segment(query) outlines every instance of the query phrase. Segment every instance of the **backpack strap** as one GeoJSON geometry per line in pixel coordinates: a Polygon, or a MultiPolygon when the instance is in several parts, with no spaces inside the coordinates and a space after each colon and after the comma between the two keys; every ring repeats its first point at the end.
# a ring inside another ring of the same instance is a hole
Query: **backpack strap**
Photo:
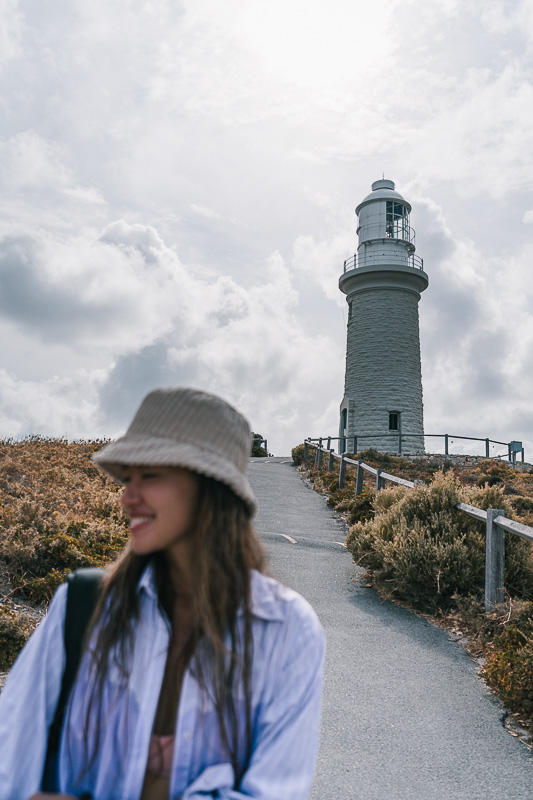
{"type": "Polygon", "coordinates": [[[85,635],[97,602],[104,570],[103,568],[84,568],[69,574],[67,579],[68,583],[64,633],[64,643],[66,660],[63,674],[60,694],[53,721],[49,730],[46,761],[42,789],[57,790],[57,762],[60,739],[66,708],[82,655],[85,635]]]}

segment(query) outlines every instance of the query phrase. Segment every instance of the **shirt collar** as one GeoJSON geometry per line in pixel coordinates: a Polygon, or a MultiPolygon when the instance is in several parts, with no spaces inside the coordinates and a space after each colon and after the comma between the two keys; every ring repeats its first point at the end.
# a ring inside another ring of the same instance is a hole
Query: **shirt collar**
{"type": "Polygon", "coordinates": [[[266,621],[276,621],[283,622],[286,617],[286,595],[289,590],[284,586],[273,579],[266,576],[252,569],[251,574],[251,596],[252,614],[257,617],[266,621]]]}
{"type": "Polygon", "coordinates": [[[157,592],[155,582],[155,576],[153,564],[149,563],[147,567],[142,574],[138,584],[137,590],[139,594],[143,591],[152,599],[157,601],[157,592]]]}
{"type": "MultiPolygon", "coordinates": [[[[266,621],[276,621],[281,622],[285,620],[286,594],[290,591],[276,581],[252,569],[251,574],[251,608],[253,616],[266,621]]],[[[152,600],[157,601],[157,594],[153,564],[149,564],[142,574],[138,584],[138,593],[145,592],[152,600]]],[[[238,614],[243,614],[241,608],[238,614]]]]}

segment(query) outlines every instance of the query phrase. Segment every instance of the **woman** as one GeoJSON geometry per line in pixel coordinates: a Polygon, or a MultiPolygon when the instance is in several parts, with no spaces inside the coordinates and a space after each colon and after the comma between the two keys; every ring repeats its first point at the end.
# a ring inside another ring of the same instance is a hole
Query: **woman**
{"type": "MultiPolygon", "coordinates": [[[[318,743],[324,638],[320,624],[306,600],[264,575],[264,555],[251,523],[256,501],[246,476],[251,437],[247,421],[227,403],[212,395],[187,388],[152,391],[144,400],[126,434],[93,456],[97,465],[124,485],[122,503],[129,520],[131,539],[124,555],[107,571],[63,726],[59,760],[59,796],[90,797],[100,800],[198,800],[202,798],[296,800],[307,797],[318,743]]],[[[0,699],[0,800],[23,800],[40,795],[48,732],[58,700],[64,663],[63,633],[66,587],[59,587],[46,617],[19,656],[0,699]]]]}

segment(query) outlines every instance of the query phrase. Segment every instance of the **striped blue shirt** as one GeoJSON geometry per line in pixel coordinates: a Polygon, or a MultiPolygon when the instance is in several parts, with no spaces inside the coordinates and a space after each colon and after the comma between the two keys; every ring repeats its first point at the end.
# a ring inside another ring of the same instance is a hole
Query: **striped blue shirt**
{"type": "MultiPolygon", "coordinates": [[[[254,571],[252,578],[253,643],[252,696],[253,754],[237,791],[234,787],[234,773],[221,740],[211,692],[202,693],[192,671],[188,668],[183,681],[176,723],[170,797],[181,800],[204,800],[207,796],[230,800],[253,798],[264,800],[304,800],[308,795],[318,746],[324,645],[324,633],[313,610],[301,596],[273,580],[254,571]]],[[[152,571],[149,567],[138,584],[140,611],[128,685],[123,687],[123,677],[111,667],[106,682],[101,712],[98,755],[86,771],[84,720],[89,681],[89,657],[83,659],[67,715],[68,736],[63,732],[60,755],[60,791],[77,795],[89,790],[96,800],[135,800],[140,797],[145,773],[149,746],[165,665],[170,632],[169,622],[158,607],[152,571]]],[[[26,645],[13,668],[0,699],[0,800],[25,800],[39,789],[45,757],[48,728],[52,721],[59,694],[64,663],[63,635],[67,585],[59,587],[46,617],[26,645]]],[[[242,721],[244,714],[244,698],[239,691],[236,706],[242,721]]],[[[243,741],[241,759],[245,758],[243,741]]]]}

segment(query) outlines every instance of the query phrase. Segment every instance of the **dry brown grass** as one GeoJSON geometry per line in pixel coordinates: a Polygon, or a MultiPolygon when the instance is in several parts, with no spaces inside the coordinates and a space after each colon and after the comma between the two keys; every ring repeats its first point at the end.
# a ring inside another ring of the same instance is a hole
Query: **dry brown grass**
{"type": "Polygon", "coordinates": [[[109,479],[92,464],[91,455],[106,443],[100,440],[71,442],[37,437],[31,437],[22,441],[0,441],[0,651],[0,670],[9,665],[38,620],[39,614],[70,570],[87,566],[102,566],[113,560],[124,547],[128,539],[126,520],[119,505],[120,487],[109,479]]]}

